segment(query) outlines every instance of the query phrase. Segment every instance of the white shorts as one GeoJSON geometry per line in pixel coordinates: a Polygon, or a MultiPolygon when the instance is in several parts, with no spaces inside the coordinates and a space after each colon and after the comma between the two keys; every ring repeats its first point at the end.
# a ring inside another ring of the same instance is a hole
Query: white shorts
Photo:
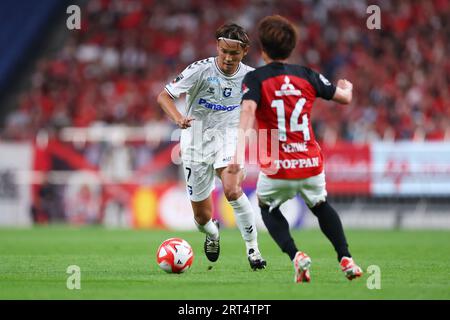
{"type": "Polygon", "coordinates": [[[223,158],[219,158],[216,162],[212,164],[200,162],[194,162],[184,161],[182,165],[186,183],[188,195],[191,201],[198,202],[206,199],[211,193],[215,188],[215,183],[216,169],[223,168],[227,166],[231,159],[225,162],[223,158]]]}
{"type": "Polygon", "coordinates": [[[326,200],[327,193],[326,189],[325,176],[324,172],[312,177],[301,179],[292,180],[290,179],[273,179],[261,172],[260,173],[258,179],[256,192],[259,199],[264,204],[269,205],[271,209],[276,208],[286,201],[294,197],[299,193],[309,208],[313,207],[320,202],[326,200]]]}
{"type": "Polygon", "coordinates": [[[199,149],[192,148],[189,143],[182,143],[181,148],[184,175],[186,180],[187,190],[190,200],[196,202],[204,200],[211,194],[215,187],[215,183],[216,169],[227,167],[236,151],[236,140],[234,135],[230,134],[226,141],[219,140],[219,142],[206,143],[199,149]],[[189,150],[195,150],[193,152],[189,150]]]}
{"type": "Polygon", "coordinates": [[[206,163],[213,165],[217,168],[222,167],[227,165],[236,152],[237,138],[237,130],[230,130],[225,133],[219,131],[209,130],[197,132],[197,136],[193,136],[193,133],[183,129],[180,140],[180,154],[183,162],[206,163]]]}

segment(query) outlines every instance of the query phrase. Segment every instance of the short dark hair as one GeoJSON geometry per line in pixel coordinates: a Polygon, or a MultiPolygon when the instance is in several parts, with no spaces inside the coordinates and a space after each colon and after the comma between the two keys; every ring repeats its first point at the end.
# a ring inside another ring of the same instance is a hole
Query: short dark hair
{"type": "Polygon", "coordinates": [[[241,42],[240,45],[244,48],[249,46],[250,42],[249,37],[246,31],[240,26],[234,23],[228,23],[221,26],[216,30],[216,34],[215,35],[217,40],[219,40],[219,38],[223,38],[236,40],[241,42]]]}
{"type": "Polygon", "coordinates": [[[285,18],[279,15],[274,15],[272,16],[267,16],[260,21],[258,25],[259,40],[262,49],[270,58],[275,60],[288,58],[291,54],[297,43],[297,33],[292,23],[285,18]]]}

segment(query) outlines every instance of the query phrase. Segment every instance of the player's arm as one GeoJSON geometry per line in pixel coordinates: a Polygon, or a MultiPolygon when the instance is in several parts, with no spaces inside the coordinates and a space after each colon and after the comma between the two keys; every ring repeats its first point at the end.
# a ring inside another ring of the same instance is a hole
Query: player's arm
{"type": "Polygon", "coordinates": [[[255,101],[246,99],[242,101],[241,106],[241,112],[240,117],[239,130],[245,133],[246,132],[250,129],[253,128],[255,118],[255,114],[257,106],[256,102],[255,101]]]}
{"type": "Polygon", "coordinates": [[[191,123],[194,119],[190,117],[186,117],[181,114],[178,110],[175,104],[173,99],[165,89],[158,96],[157,101],[160,106],[171,120],[177,124],[181,129],[185,129],[191,126],[191,123]]]}
{"type": "Polygon", "coordinates": [[[337,82],[336,90],[332,99],[332,100],[341,104],[349,104],[352,100],[352,94],[353,84],[350,82],[344,79],[345,80],[341,79],[337,82]]]}
{"type": "Polygon", "coordinates": [[[335,86],[323,75],[313,70],[308,68],[302,69],[305,70],[309,81],[312,84],[316,91],[316,96],[322,98],[326,100],[331,100],[341,104],[349,104],[352,99],[352,94],[353,84],[347,80],[340,79],[335,86]]]}
{"type": "Polygon", "coordinates": [[[188,93],[195,89],[196,86],[201,75],[201,67],[204,66],[197,63],[194,63],[189,66],[172,81],[166,85],[157,98],[157,102],[171,120],[177,124],[181,129],[185,129],[191,126],[191,122],[195,119],[182,115],[178,110],[174,101],[180,97],[180,95],[188,93]]]}
{"type": "Polygon", "coordinates": [[[235,155],[232,161],[227,168],[228,172],[233,174],[239,172],[241,164],[243,164],[245,160],[245,138],[249,130],[253,129],[255,118],[255,114],[257,106],[256,102],[252,100],[247,99],[242,101],[241,106],[240,120],[238,128],[238,134],[237,147],[235,155]]]}

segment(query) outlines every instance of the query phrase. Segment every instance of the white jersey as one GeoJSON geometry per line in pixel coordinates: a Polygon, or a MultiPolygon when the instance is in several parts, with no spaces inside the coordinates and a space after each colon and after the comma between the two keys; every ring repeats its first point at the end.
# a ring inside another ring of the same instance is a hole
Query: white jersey
{"type": "Polygon", "coordinates": [[[220,157],[230,158],[235,149],[237,128],[240,116],[240,105],[242,97],[242,81],[245,75],[255,69],[240,62],[236,72],[232,75],[228,76],[220,70],[215,57],[211,57],[206,59],[195,62],[190,65],[170,83],[165,86],[165,90],[173,99],[178,98],[181,94],[186,93],[186,108],[185,115],[195,119],[190,128],[182,130],[180,146],[183,160],[202,162],[215,161],[219,150],[228,149],[220,157]]]}

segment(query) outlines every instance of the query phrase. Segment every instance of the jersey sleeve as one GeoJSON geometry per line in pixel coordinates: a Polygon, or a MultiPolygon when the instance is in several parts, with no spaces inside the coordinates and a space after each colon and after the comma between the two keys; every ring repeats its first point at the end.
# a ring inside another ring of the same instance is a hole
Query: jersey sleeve
{"type": "Polygon", "coordinates": [[[165,86],[166,92],[174,99],[178,98],[181,94],[190,92],[196,85],[200,77],[202,69],[200,65],[193,63],[181,72],[178,76],[165,86]]]}
{"type": "Polygon", "coordinates": [[[243,95],[242,100],[252,100],[256,102],[258,104],[260,100],[260,91],[261,87],[260,84],[255,75],[255,72],[251,72],[247,73],[242,82],[242,91],[243,95]]]}
{"type": "Polygon", "coordinates": [[[316,91],[316,96],[327,100],[331,100],[335,94],[336,88],[328,79],[321,74],[314,71],[315,70],[307,69],[308,73],[309,81],[312,84],[316,91]]]}

